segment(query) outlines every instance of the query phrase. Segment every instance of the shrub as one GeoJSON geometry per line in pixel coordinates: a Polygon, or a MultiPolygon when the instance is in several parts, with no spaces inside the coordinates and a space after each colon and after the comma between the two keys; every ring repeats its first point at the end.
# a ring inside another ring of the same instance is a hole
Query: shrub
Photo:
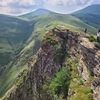
{"type": "Polygon", "coordinates": [[[63,96],[63,98],[66,98],[68,95],[68,91],[70,80],[70,75],[68,67],[61,67],[63,68],[59,71],[61,72],[58,72],[52,81],[49,86],[50,91],[54,98],[55,96],[56,94],[56,97],[63,96]]]}
{"type": "Polygon", "coordinates": [[[96,42],[96,38],[92,35],[88,38],[90,42],[96,42]]]}

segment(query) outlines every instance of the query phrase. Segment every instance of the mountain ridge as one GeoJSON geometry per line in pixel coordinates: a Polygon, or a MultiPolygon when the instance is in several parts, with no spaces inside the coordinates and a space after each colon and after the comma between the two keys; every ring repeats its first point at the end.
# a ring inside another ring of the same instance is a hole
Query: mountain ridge
{"type": "MultiPolygon", "coordinates": [[[[68,98],[70,98],[70,100],[73,100],[73,98],[77,100],[79,99],[80,100],[84,97],[87,100],[91,100],[96,98],[100,99],[99,97],[99,93],[98,91],[100,90],[99,83],[97,85],[97,82],[99,82],[99,72],[97,73],[99,63],[97,59],[92,59],[91,61],[91,57],[93,58],[95,57],[99,59],[100,57],[98,51],[100,49],[100,45],[98,44],[95,44],[89,41],[88,39],[89,35],[86,36],[88,37],[85,37],[80,34],[71,31],[64,26],[59,25],[59,26],[56,27],[46,32],[46,33],[43,39],[41,47],[37,53],[37,54],[32,57],[28,63],[28,69],[25,69],[18,77],[16,81],[14,89],[12,87],[11,91],[9,91],[3,99],[4,100],[10,99],[13,100],[38,100],[42,99],[43,100],[55,100],[51,91],[49,95],[48,89],[50,89],[48,86],[52,78],[56,77],[55,74],[56,73],[60,71],[61,67],[68,68],[69,68],[71,78],[69,88],[69,93],[67,90],[68,88],[66,88],[67,93],[68,98]],[[91,92],[91,85],[92,79],[93,81],[92,86],[92,88],[93,92],[91,92]],[[92,75],[93,74],[95,75],[94,80],[93,79],[92,75]],[[92,70],[95,69],[95,72],[92,70]],[[46,89],[43,87],[46,86],[46,89]],[[94,63],[94,65],[92,64],[90,63],[94,63]],[[78,96],[81,95],[83,96],[78,96]],[[95,55],[96,53],[96,57],[95,55]],[[89,73],[88,71],[89,69],[89,73]]],[[[59,94],[59,85],[56,91],[53,88],[55,95],[59,95],[57,99],[62,98],[65,100],[67,97],[62,97],[62,90],[59,94]]],[[[66,83],[68,82],[66,81],[65,81],[66,83]]],[[[61,82],[60,85],[61,87],[61,82]]]]}

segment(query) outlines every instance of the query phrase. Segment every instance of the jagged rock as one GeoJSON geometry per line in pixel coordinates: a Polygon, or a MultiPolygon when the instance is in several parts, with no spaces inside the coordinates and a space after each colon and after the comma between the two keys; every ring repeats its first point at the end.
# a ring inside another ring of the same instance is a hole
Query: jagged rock
{"type": "Polygon", "coordinates": [[[95,43],[95,46],[100,49],[100,43],[95,43]]]}
{"type": "Polygon", "coordinates": [[[94,46],[92,45],[91,44],[88,40],[87,44],[88,42],[88,47],[85,46],[87,45],[82,44],[81,47],[81,51],[83,58],[83,60],[85,64],[89,69],[91,73],[92,76],[93,74],[94,78],[92,85],[92,88],[94,96],[94,98],[92,99],[96,100],[100,100],[100,69],[99,71],[100,67],[100,57],[99,52],[100,52],[99,48],[99,44],[97,43],[96,42],[94,46]]]}
{"type": "MultiPolygon", "coordinates": [[[[28,63],[29,67],[29,71],[30,70],[27,74],[22,80],[24,81],[20,83],[21,84],[16,83],[17,86],[14,93],[11,93],[9,98],[11,98],[11,100],[52,100],[52,96],[49,94],[47,92],[43,87],[43,83],[44,84],[47,77],[51,77],[55,74],[54,73],[58,72],[61,66],[61,63],[56,63],[56,58],[54,61],[53,57],[54,59],[56,55],[56,49],[55,42],[58,43],[61,45],[63,45],[63,42],[65,38],[66,38],[68,34],[67,33],[67,29],[64,27],[59,26],[50,31],[48,31],[48,33],[46,37],[41,44],[41,48],[40,49],[36,55],[36,56],[32,58],[32,60],[28,63]],[[50,36],[51,34],[52,36],[52,38],[50,38],[50,41],[48,35],[50,32],[50,36]],[[55,36],[56,35],[57,42],[54,40],[56,39],[52,40],[55,36]],[[58,30],[60,31],[55,31],[58,30]],[[52,34],[53,34],[54,34],[53,36],[52,34]],[[61,34],[62,33],[64,34],[61,34]]],[[[66,53],[66,50],[65,51],[66,53]]]]}
{"type": "Polygon", "coordinates": [[[86,66],[83,61],[84,60],[80,59],[78,66],[79,73],[81,77],[85,84],[86,82],[87,84],[89,77],[86,66]]]}

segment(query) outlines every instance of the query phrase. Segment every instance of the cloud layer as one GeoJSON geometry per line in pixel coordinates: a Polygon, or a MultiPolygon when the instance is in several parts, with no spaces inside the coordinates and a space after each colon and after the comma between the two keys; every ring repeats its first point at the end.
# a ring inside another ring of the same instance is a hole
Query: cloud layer
{"type": "Polygon", "coordinates": [[[11,4],[17,4],[21,6],[22,6],[35,5],[35,4],[34,0],[28,0],[30,1],[24,0],[1,0],[0,3],[1,6],[9,6],[11,4]]]}
{"type": "Polygon", "coordinates": [[[91,4],[93,1],[94,0],[0,0],[0,13],[7,14],[17,14],[26,13],[34,10],[40,8],[53,9],[51,10],[55,9],[53,10],[57,9],[55,10],[59,9],[59,5],[63,10],[63,7],[66,8],[69,6],[71,7],[72,6],[76,6],[74,7],[78,6],[77,7],[91,4]]]}
{"type": "Polygon", "coordinates": [[[94,1],[92,0],[48,0],[47,3],[53,5],[53,6],[56,5],[61,5],[65,6],[70,5],[85,5],[90,3],[94,1]]]}
{"type": "Polygon", "coordinates": [[[1,0],[0,3],[0,13],[2,13],[7,14],[5,13],[9,14],[13,14],[14,11],[14,14],[17,13],[15,14],[19,13],[23,13],[25,9],[26,11],[30,10],[36,5],[35,1],[33,0],[28,0],[30,1],[26,0],[1,0]],[[27,9],[28,7],[29,9],[27,9]],[[31,9],[30,9],[30,8],[31,8],[31,9]]]}

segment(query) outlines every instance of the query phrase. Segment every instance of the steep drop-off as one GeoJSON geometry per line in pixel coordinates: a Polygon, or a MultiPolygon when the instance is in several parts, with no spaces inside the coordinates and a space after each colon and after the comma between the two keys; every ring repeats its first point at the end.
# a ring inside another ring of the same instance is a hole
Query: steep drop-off
{"type": "MultiPolygon", "coordinates": [[[[42,42],[41,47],[35,56],[34,55],[28,63],[28,68],[26,69],[21,73],[20,74],[16,80],[15,84],[12,89],[7,92],[4,98],[1,99],[6,100],[54,100],[54,96],[48,92],[48,89],[45,89],[44,86],[46,82],[48,77],[52,79],[53,78],[55,77],[55,73],[59,72],[62,67],[68,67],[70,70],[70,79],[68,91],[68,96],[64,98],[62,98],[62,94],[61,94],[58,96],[59,100],[67,99],[70,100],[94,100],[100,100],[100,94],[99,96],[100,88],[100,83],[99,81],[100,73],[99,69],[100,65],[100,44],[96,43],[93,43],[89,42],[88,37],[90,36],[84,36],[80,34],[70,31],[70,30],[63,26],[58,26],[48,31],[44,37],[42,42]],[[94,81],[93,79],[94,76],[94,81]],[[93,94],[93,98],[92,96],[93,94]]],[[[67,87],[66,90],[67,92],[67,87]]]]}

